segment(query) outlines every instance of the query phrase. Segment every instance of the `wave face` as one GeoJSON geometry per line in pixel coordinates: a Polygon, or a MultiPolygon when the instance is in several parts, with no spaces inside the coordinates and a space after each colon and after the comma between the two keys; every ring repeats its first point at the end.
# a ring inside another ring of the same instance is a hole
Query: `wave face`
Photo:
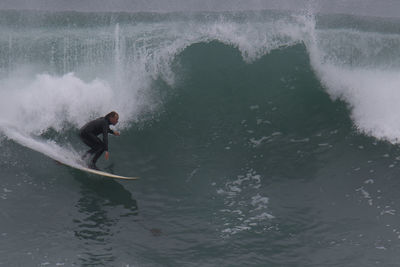
{"type": "Polygon", "coordinates": [[[400,75],[400,36],[398,20],[334,15],[295,14],[277,11],[201,13],[103,13],[0,11],[0,123],[2,155],[0,160],[5,176],[0,194],[5,204],[1,227],[9,248],[0,252],[8,265],[29,263],[59,265],[184,265],[201,262],[207,265],[245,265],[250,262],[256,265],[297,266],[317,265],[362,266],[378,262],[384,265],[398,263],[399,230],[392,224],[397,218],[396,170],[399,159],[396,145],[400,136],[400,75]],[[74,162],[85,149],[76,136],[77,130],[90,119],[104,115],[112,110],[119,111],[121,136],[110,138],[110,163],[101,159],[99,165],[117,173],[143,177],[135,184],[100,180],[56,165],[43,155],[74,162]],[[20,231],[27,212],[37,225],[29,231],[20,231]],[[22,250],[26,253],[21,258],[15,251],[22,250]],[[38,213],[32,214],[30,205],[34,205],[38,213]],[[60,244],[50,248],[42,244],[60,244]],[[48,213],[57,214],[51,221],[48,213]],[[45,234],[49,227],[54,235],[45,234]]]}

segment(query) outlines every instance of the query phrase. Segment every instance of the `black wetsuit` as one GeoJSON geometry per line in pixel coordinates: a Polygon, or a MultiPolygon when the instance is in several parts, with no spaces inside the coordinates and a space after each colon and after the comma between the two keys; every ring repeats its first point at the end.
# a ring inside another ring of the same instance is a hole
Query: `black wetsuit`
{"type": "Polygon", "coordinates": [[[108,119],[104,117],[100,117],[88,123],[81,128],[79,135],[82,141],[91,148],[91,149],[86,152],[83,157],[84,159],[88,154],[95,155],[88,166],[92,168],[96,168],[95,164],[98,159],[104,151],[108,151],[108,133],[115,134],[109,127],[110,123],[108,119]],[[96,136],[103,134],[103,140],[96,136]]]}

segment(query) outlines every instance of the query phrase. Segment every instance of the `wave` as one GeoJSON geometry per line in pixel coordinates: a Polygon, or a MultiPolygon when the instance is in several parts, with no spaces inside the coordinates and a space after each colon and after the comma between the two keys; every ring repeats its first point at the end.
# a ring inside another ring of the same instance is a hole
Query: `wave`
{"type": "MultiPolygon", "coordinates": [[[[353,25],[351,19],[348,25],[338,24],[332,15],[327,19],[320,16],[277,12],[197,13],[191,15],[142,13],[138,14],[114,13],[107,14],[87,13],[32,13],[29,19],[18,20],[25,11],[8,14],[0,23],[2,33],[0,41],[1,112],[10,114],[2,120],[29,135],[40,135],[51,129],[61,133],[72,127],[78,128],[91,118],[102,115],[111,110],[116,110],[122,115],[120,127],[129,129],[135,123],[162,119],[161,115],[177,107],[177,102],[184,100],[183,110],[195,109],[202,116],[213,116],[206,110],[215,100],[214,90],[227,90],[220,96],[231,100],[220,103],[218,108],[227,114],[235,106],[255,106],[251,103],[243,104],[243,100],[254,94],[256,99],[264,98],[265,102],[256,104],[265,112],[274,105],[268,98],[273,96],[280,101],[279,109],[285,111],[279,114],[292,124],[284,126],[296,132],[298,113],[293,107],[308,109],[288,97],[295,97],[313,103],[316,95],[321,103],[342,99],[348,106],[349,116],[360,132],[395,143],[398,139],[400,130],[397,100],[400,95],[396,89],[400,82],[397,76],[400,40],[398,33],[385,31],[375,32],[376,28],[360,29],[353,25]],[[207,91],[195,91],[199,84],[208,84],[207,91]],[[243,70],[248,74],[239,80],[233,78],[243,70]],[[261,72],[266,78],[255,80],[251,77],[261,72]],[[232,81],[242,85],[237,87],[232,81]],[[293,95],[288,90],[297,91],[293,95]],[[210,96],[202,99],[202,94],[210,96]],[[257,88],[256,93],[250,88],[257,88]]],[[[254,144],[267,140],[267,136],[253,137],[254,144]]],[[[268,120],[261,117],[257,119],[279,125],[278,118],[268,120]]],[[[314,118],[320,116],[311,110],[304,116],[314,118]]],[[[328,107],[336,108],[342,104],[333,102],[328,107]]]]}

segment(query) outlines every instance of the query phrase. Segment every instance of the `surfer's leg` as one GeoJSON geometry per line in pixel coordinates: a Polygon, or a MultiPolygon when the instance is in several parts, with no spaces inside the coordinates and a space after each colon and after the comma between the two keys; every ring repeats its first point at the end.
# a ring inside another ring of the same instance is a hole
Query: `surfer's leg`
{"type": "Polygon", "coordinates": [[[92,149],[93,149],[97,148],[100,143],[102,143],[102,141],[96,136],[92,134],[88,133],[81,133],[80,136],[80,138],[82,141],[84,143],[92,149]]]}
{"type": "Polygon", "coordinates": [[[98,158],[100,157],[104,150],[104,144],[96,135],[84,133],[80,135],[81,140],[92,149],[87,150],[85,153],[82,157],[83,161],[88,155],[93,155],[94,153],[94,156],[89,165],[89,167],[94,168],[96,168],[95,164],[98,158]]]}
{"type": "Polygon", "coordinates": [[[95,154],[93,158],[94,159],[92,159],[89,167],[95,169],[97,169],[96,164],[97,161],[102,154],[105,150],[105,146],[103,142],[102,144],[98,146],[97,151],[96,149],[95,154]]]}

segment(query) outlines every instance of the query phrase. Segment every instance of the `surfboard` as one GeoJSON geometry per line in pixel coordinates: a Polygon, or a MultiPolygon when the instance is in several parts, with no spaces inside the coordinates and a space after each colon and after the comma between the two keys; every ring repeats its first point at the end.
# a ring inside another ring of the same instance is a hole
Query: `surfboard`
{"type": "Polygon", "coordinates": [[[96,170],[81,166],[77,167],[71,166],[70,167],[76,168],[83,171],[106,177],[108,177],[116,179],[134,180],[138,179],[140,177],[128,177],[114,174],[106,172],[100,170],[96,170]]]}
{"type": "Polygon", "coordinates": [[[110,178],[119,179],[131,180],[135,180],[140,177],[129,177],[113,174],[106,172],[92,169],[85,167],[83,162],[77,161],[77,155],[71,151],[64,148],[56,144],[55,142],[42,140],[23,134],[16,129],[14,129],[11,127],[2,128],[0,123],[0,129],[6,133],[8,138],[23,146],[38,152],[54,160],[58,163],[66,166],[86,172],[110,178]]]}
{"type": "Polygon", "coordinates": [[[68,163],[57,160],[56,161],[57,163],[70,167],[76,169],[86,172],[102,176],[116,179],[133,180],[135,180],[139,178],[140,177],[128,177],[114,174],[106,172],[100,170],[96,170],[92,169],[76,164],[77,165],[68,164],[68,163]]]}

